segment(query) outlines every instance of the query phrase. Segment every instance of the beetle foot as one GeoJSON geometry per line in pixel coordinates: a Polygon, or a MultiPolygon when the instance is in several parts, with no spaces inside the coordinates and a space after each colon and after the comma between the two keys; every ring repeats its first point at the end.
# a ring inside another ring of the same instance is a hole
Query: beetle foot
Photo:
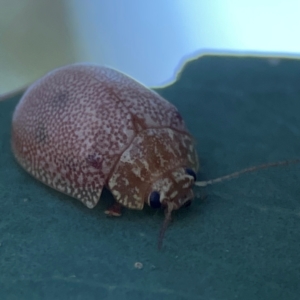
{"type": "Polygon", "coordinates": [[[114,203],[113,205],[106,210],[105,209],[105,214],[112,217],[120,217],[122,214],[122,205],[121,205],[118,203],[114,203]]]}

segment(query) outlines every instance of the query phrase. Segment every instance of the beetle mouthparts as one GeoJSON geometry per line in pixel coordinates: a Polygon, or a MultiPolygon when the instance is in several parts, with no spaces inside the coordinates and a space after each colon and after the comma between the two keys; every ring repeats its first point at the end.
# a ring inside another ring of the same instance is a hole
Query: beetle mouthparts
{"type": "Polygon", "coordinates": [[[160,250],[162,247],[163,241],[165,234],[166,230],[168,227],[171,221],[171,214],[173,210],[173,205],[170,203],[169,202],[165,210],[165,218],[160,231],[158,242],[158,249],[160,250]]]}

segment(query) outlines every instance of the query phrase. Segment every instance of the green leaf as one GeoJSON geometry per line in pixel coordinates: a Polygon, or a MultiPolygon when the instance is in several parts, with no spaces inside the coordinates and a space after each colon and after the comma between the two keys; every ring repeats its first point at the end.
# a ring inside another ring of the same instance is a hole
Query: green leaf
{"type": "MultiPolygon", "coordinates": [[[[182,209],[174,214],[174,219],[166,234],[162,251],[157,251],[157,238],[164,214],[147,208],[142,211],[126,211],[122,218],[110,219],[102,213],[113,197],[106,191],[99,205],[92,211],[76,200],[61,194],[38,182],[19,167],[12,156],[10,144],[11,117],[20,95],[0,102],[0,199],[0,299],[7,299],[176,299],[298,299],[300,292],[299,281],[300,277],[300,170],[299,165],[274,168],[244,175],[239,178],[202,189],[206,197],[204,201],[197,197],[190,208],[182,209]],[[143,264],[142,270],[134,267],[136,261],[143,264]]],[[[299,60],[222,56],[205,56],[186,64],[175,83],[157,91],[178,107],[196,141],[201,164],[200,179],[204,180],[227,174],[253,165],[280,160],[299,158],[300,148],[300,64],[299,60]]]]}

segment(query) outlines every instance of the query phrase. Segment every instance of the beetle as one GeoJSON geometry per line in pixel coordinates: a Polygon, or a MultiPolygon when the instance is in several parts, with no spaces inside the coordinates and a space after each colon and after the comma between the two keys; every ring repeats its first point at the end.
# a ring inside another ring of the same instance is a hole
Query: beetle
{"type": "Polygon", "coordinates": [[[156,93],[123,73],[107,67],[90,64],[73,64],[53,70],[31,85],[22,97],[15,109],[12,121],[12,150],[17,161],[27,172],[45,184],[80,201],[89,208],[94,208],[98,202],[104,187],[111,191],[116,203],[105,212],[109,215],[120,216],[122,207],[141,210],[146,204],[154,208],[163,208],[165,212],[165,220],[160,233],[159,246],[160,248],[164,233],[171,219],[172,211],[188,205],[194,199],[193,185],[204,186],[270,165],[265,165],[248,169],[211,181],[196,182],[196,177],[199,167],[199,163],[194,141],[176,107],[156,93]]]}
{"type": "Polygon", "coordinates": [[[105,212],[112,215],[120,215],[120,205],[132,209],[143,209],[145,203],[154,208],[164,207],[168,215],[194,198],[192,187],[195,181],[199,165],[193,139],[176,107],[156,93],[124,74],[111,68],[90,64],[73,64],[52,71],[31,85],[25,93],[16,107],[12,118],[12,148],[15,158],[26,171],[45,184],[80,201],[89,208],[93,208],[98,202],[104,187],[109,188],[118,205],[105,212]]]}

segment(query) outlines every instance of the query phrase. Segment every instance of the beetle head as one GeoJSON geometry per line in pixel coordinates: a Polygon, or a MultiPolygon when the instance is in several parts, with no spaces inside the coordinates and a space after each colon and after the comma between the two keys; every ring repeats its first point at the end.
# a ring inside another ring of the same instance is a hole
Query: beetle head
{"type": "Polygon", "coordinates": [[[161,228],[158,247],[161,248],[164,235],[167,228],[171,220],[171,215],[172,211],[184,207],[189,206],[194,198],[194,194],[192,190],[193,185],[196,180],[196,175],[193,169],[187,168],[180,168],[167,173],[164,176],[153,182],[151,187],[151,191],[145,201],[150,207],[155,208],[163,208],[165,212],[165,219],[162,227],[161,228]]]}
{"type": "Polygon", "coordinates": [[[194,197],[192,189],[193,185],[196,180],[196,175],[193,169],[187,168],[180,168],[169,172],[165,174],[160,178],[153,182],[151,186],[151,190],[148,195],[145,201],[150,207],[155,208],[168,208],[172,210],[176,210],[183,206],[186,206],[190,204],[194,197]]]}
{"type": "Polygon", "coordinates": [[[196,177],[195,173],[198,171],[198,160],[192,137],[185,133],[178,132],[168,128],[143,130],[133,140],[128,148],[121,155],[108,181],[107,185],[117,202],[126,207],[133,209],[143,209],[145,203],[154,208],[164,208],[166,215],[164,229],[167,225],[172,211],[189,204],[194,197],[192,190],[196,177]]]}

